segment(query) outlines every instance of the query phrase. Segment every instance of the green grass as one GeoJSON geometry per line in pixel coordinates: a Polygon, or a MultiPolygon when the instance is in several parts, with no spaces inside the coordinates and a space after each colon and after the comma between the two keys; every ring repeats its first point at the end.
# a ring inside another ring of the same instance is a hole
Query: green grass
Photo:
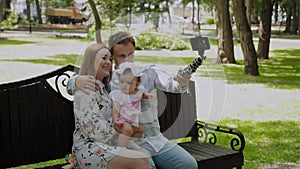
{"type": "Polygon", "coordinates": [[[300,64],[300,59],[299,55],[300,49],[288,49],[284,50],[274,50],[270,52],[270,60],[258,60],[259,70],[260,76],[248,76],[244,75],[244,65],[243,60],[237,60],[237,64],[218,65],[214,64],[206,64],[207,61],[204,61],[205,69],[209,69],[209,72],[205,71],[196,71],[200,76],[204,76],[209,77],[209,73],[214,75],[214,78],[224,78],[224,74],[218,74],[221,68],[224,70],[226,82],[229,84],[262,84],[267,87],[281,89],[300,89],[300,67],[299,62],[300,64]]]}
{"type": "Polygon", "coordinates": [[[37,168],[41,168],[49,166],[57,165],[58,164],[62,164],[66,163],[66,160],[63,158],[55,160],[54,160],[43,162],[32,164],[19,166],[17,167],[13,167],[10,169],[30,169],[37,168]]]}
{"type": "MultiPolygon", "coordinates": [[[[245,121],[229,119],[225,119],[218,124],[220,125],[231,126],[238,129],[242,132],[244,136],[246,141],[246,145],[244,151],[245,163],[243,168],[248,169],[252,169],[257,168],[262,165],[268,164],[281,163],[300,163],[300,136],[299,131],[300,129],[299,122],[295,121],[273,121],[261,122],[245,121]]],[[[231,144],[229,142],[231,138],[227,135],[223,135],[221,138],[218,134],[218,142],[220,145],[227,146],[231,144]]]]}
{"type": "Polygon", "coordinates": [[[18,45],[29,44],[34,43],[36,42],[26,41],[21,40],[7,39],[0,39],[0,45],[18,45]]]}
{"type": "Polygon", "coordinates": [[[76,65],[78,57],[78,54],[59,54],[61,55],[49,56],[48,56],[42,59],[3,59],[0,61],[4,61],[21,62],[28,62],[38,64],[43,64],[52,65],[63,66],[69,64],[76,65]]]}

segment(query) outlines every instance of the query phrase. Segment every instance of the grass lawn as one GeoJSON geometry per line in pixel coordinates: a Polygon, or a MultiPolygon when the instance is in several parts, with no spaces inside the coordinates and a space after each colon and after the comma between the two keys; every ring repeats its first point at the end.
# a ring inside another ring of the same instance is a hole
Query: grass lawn
{"type": "Polygon", "coordinates": [[[28,41],[24,41],[11,39],[0,39],[0,45],[20,45],[25,44],[36,43],[34,42],[28,41]]]}
{"type": "MultiPolygon", "coordinates": [[[[299,133],[300,127],[297,121],[270,121],[264,122],[244,121],[232,119],[224,119],[218,124],[236,128],[240,130],[245,135],[246,145],[244,151],[245,163],[243,168],[248,169],[252,169],[262,167],[263,165],[279,163],[300,163],[300,156],[299,149],[300,151],[299,133]]],[[[218,143],[228,147],[230,144],[231,137],[227,135],[219,136],[217,134],[218,143]]]]}

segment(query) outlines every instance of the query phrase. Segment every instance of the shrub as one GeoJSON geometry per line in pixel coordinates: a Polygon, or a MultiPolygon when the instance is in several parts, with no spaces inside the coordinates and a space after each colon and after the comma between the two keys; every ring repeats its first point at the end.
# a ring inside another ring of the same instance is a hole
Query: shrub
{"type": "Polygon", "coordinates": [[[175,37],[175,35],[171,35],[166,33],[153,32],[149,31],[147,32],[143,32],[138,35],[135,37],[136,43],[136,49],[141,50],[145,50],[143,49],[150,50],[162,49],[177,50],[185,50],[190,48],[190,46],[184,42],[185,41],[181,38],[175,37]]]}
{"type": "Polygon", "coordinates": [[[1,24],[1,25],[3,28],[12,29],[17,22],[18,22],[18,17],[19,19],[18,15],[11,11],[12,10],[7,9],[7,11],[9,14],[6,20],[2,21],[1,24]]]}
{"type": "Polygon", "coordinates": [[[206,21],[206,24],[210,25],[215,24],[215,18],[211,17],[207,18],[206,17],[205,23],[206,21]]]}

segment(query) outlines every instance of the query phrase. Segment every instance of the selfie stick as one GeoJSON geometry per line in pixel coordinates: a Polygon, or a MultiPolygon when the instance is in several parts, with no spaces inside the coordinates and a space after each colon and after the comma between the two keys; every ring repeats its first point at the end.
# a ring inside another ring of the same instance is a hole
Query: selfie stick
{"type": "Polygon", "coordinates": [[[202,63],[202,62],[206,57],[207,56],[204,56],[205,49],[206,50],[210,49],[210,45],[209,42],[208,37],[196,36],[195,38],[191,38],[190,41],[192,48],[193,51],[198,51],[198,53],[199,57],[194,59],[189,65],[182,70],[177,73],[182,76],[186,74],[192,75],[202,63]]]}

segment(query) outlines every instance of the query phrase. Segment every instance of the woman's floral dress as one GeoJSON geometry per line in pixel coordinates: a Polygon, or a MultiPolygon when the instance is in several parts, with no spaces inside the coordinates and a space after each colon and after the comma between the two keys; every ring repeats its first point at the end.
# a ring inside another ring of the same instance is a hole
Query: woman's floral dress
{"type": "Polygon", "coordinates": [[[76,90],[74,97],[74,108],[75,126],[75,130],[73,136],[73,144],[72,151],[74,158],[74,164],[76,168],[95,168],[106,169],[109,160],[110,160],[121,152],[126,149],[117,146],[117,132],[111,127],[107,121],[111,115],[111,101],[108,96],[108,92],[103,83],[96,81],[99,85],[99,90],[95,92],[90,93],[89,95],[84,93],[80,90],[76,90]]]}

